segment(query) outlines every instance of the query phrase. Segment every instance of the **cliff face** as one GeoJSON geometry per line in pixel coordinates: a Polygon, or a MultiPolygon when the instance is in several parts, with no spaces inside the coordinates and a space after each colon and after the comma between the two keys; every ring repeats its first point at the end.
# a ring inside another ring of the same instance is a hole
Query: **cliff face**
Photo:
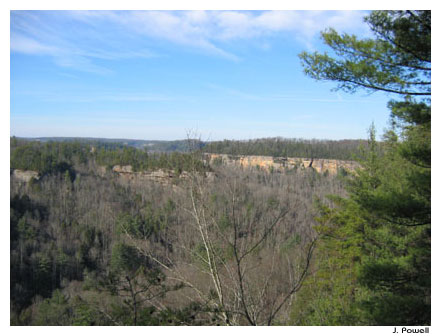
{"type": "MultiPolygon", "coordinates": [[[[267,172],[274,171],[282,172],[293,169],[305,169],[312,168],[321,173],[327,172],[331,175],[336,175],[339,169],[343,168],[347,171],[353,171],[359,167],[359,163],[352,161],[325,159],[288,158],[284,157],[258,156],[250,156],[240,155],[236,156],[224,154],[204,154],[207,162],[211,165],[225,165],[236,166],[244,168],[256,168],[267,172]]],[[[122,166],[117,165],[111,170],[119,175],[119,177],[126,181],[152,181],[163,184],[171,184],[174,179],[189,179],[189,174],[185,171],[179,174],[171,170],[160,169],[156,171],[150,171],[134,172],[131,165],[122,166]]],[[[27,183],[33,178],[37,180],[41,177],[37,171],[26,171],[15,169],[11,173],[14,178],[21,182],[27,183]]],[[[104,175],[106,170],[105,167],[98,167],[98,175],[104,175]]],[[[214,177],[214,173],[208,172],[204,175],[211,181],[214,177]]]]}
{"type": "Polygon", "coordinates": [[[39,173],[35,171],[14,169],[12,172],[13,177],[18,180],[18,181],[27,183],[28,182],[33,178],[37,180],[39,179],[39,173]]]}
{"type": "Polygon", "coordinates": [[[113,172],[117,173],[123,180],[128,181],[134,181],[134,180],[142,182],[143,181],[152,181],[157,182],[163,184],[169,184],[171,180],[175,177],[172,171],[168,171],[160,169],[160,170],[149,172],[145,171],[141,172],[133,172],[132,166],[128,165],[124,166],[117,165],[112,168],[113,172]]]}
{"type": "MultiPolygon", "coordinates": [[[[190,174],[188,172],[184,171],[179,174],[172,170],[161,169],[154,171],[147,171],[133,172],[132,166],[128,165],[124,166],[117,165],[112,168],[113,173],[117,173],[120,178],[125,181],[132,181],[136,182],[151,181],[165,185],[173,184],[173,180],[185,180],[190,178],[190,174]]],[[[214,172],[207,172],[203,175],[210,181],[214,179],[214,172]]]]}
{"type": "Polygon", "coordinates": [[[297,169],[314,168],[317,172],[322,173],[327,172],[332,175],[336,175],[341,167],[342,168],[348,171],[352,171],[359,166],[356,162],[330,159],[319,159],[293,158],[262,156],[250,156],[240,155],[236,156],[224,154],[205,154],[205,160],[212,165],[221,164],[239,166],[245,168],[256,168],[267,171],[275,170],[276,171],[284,171],[292,169],[297,169]]]}

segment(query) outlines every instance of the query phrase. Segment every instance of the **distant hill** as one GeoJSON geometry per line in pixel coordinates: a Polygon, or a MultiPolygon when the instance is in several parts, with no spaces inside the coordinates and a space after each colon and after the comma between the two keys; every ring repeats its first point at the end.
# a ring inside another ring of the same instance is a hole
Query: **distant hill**
{"type": "MultiPolygon", "coordinates": [[[[188,151],[189,145],[189,140],[175,140],[171,141],[155,140],[122,139],[103,138],[81,137],[41,137],[31,138],[17,137],[17,139],[30,141],[49,142],[76,142],[106,147],[107,148],[120,148],[125,146],[134,147],[138,149],[145,149],[151,152],[184,152],[188,151]]],[[[202,147],[206,144],[197,140],[190,140],[193,146],[195,143],[202,147]]]]}

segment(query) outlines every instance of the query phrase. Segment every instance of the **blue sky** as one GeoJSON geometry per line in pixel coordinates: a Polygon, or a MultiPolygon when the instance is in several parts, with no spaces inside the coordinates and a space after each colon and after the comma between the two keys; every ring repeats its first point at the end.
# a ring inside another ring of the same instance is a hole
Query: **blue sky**
{"type": "Polygon", "coordinates": [[[303,51],[326,51],[319,37],[319,32],[328,27],[362,36],[369,36],[369,30],[362,19],[366,12],[355,11],[59,11],[11,11],[11,83],[10,135],[29,137],[54,136],[72,136],[168,140],[185,138],[188,131],[196,132],[203,140],[238,139],[273,137],[333,139],[366,138],[369,125],[374,122],[380,133],[387,126],[389,113],[385,103],[393,97],[379,93],[371,94],[361,91],[355,95],[331,91],[335,84],[314,81],[303,74],[298,54],[303,51]]]}

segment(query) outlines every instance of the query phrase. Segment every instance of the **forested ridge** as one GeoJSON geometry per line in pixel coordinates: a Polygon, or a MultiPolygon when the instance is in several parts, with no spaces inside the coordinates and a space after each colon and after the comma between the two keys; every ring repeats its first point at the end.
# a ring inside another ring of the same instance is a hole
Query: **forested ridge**
{"type": "MultiPolygon", "coordinates": [[[[175,151],[184,152],[189,150],[189,139],[179,140],[150,140],[128,139],[95,138],[87,137],[37,137],[31,138],[21,137],[17,139],[28,141],[36,141],[44,143],[51,142],[60,142],[71,143],[73,142],[108,148],[122,148],[127,146],[147,150],[150,152],[171,152],[175,151]]],[[[203,141],[192,139],[192,146],[196,145],[196,146],[200,147],[204,145],[203,141]]]]}
{"type": "Polygon", "coordinates": [[[301,53],[300,58],[307,76],[336,83],[338,89],[349,91],[363,90],[393,94],[390,102],[391,126],[379,141],[373,124],[366,139],[363,143],[272,139],[214,142],[202,148],[197,141],[184,152],[155,153],[126,146],[76,142],[38,142],[11,138],[11,169],[34,170],[41,175],[24,182],[11,175],[10,188],[10,325],[282,325],[431,325],[431,11],[373,11],[365,18],[375,37],[362,39],[330,29],[322,33],[323,40],[333,53],[301,53]],[[355,158],[361,166],[355,172],[335,175],[321,174],[310,168],[279,172],[220,165],[210,166],[202,159],[205,151],[237,155],[299,156],[309,158],[355,158]],[[175,178],[167,184],[122,178],[110,168],[116,165],[131,165],[135,171],[164,169],[186,174],[186,178],[175,178]]]}
{"type": "Polygon", "coordinates": [[[213,153],[235,155],[255,155],[279,157],[292,157],[296,158],[323,159],[354,160],[363,148],[366,148],[367,140],[317,140],[295,139],[273,138],[264,138],[245,141],[236,141],[232,140],[214,141],[208,143],[202,148],[206,153],[213,153]]]}
{"type": "Polygon", "coordinates": [[[58,142],[54,141],[46,142],[33,141],[11,138],[11,160],[10,165],[11,169],[32,170],[44,175],[49,173],[64,172],[71,169],[75,164],[86,164],[92,161],[98,165],[111,169],[114,165],[131,165],[134,171],[165,169],[177,170],[181,171],[185,170],[194,169],[194,164],[198,165],[197,170],[205,170],[201,162],[193,162],[191,156],[181,152],[155,153],[150,153],[144,150],[118,144],[111,144],[96,142],[91,143],[75,141],[63,142],[58,142]]]}
{"type": "Polygon", "coordinates": [[[125,149],[134,148],[139,149],[151,154],[177,152],[184,153],[196,148],[208,153],[212,153],[234,155],[254,155],[280,157],[315,158],[326,159],[352,160],[359,154],[361,149],[367,147],[367,141],[362,139],[356,140],[352,139],[340,140],[298,139],[294,138],[290,139],[286,138],[267,138],[244,140],[203,141],[196,139],[187,140],[163,141],[116,139],[72,138],[52,137],[54,138],[17,138],[16,141],[23,141],[46,144],[55,143],[61,143],[65,144],[74,143],[78,145],[89,145],[105,149],[121,150],[125,149]]]}

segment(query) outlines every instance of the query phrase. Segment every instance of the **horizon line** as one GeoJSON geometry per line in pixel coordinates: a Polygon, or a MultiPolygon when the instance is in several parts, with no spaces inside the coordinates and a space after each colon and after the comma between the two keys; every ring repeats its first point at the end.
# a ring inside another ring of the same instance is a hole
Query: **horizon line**
{"type": "Polygon", "coordinates": [[[303,138],[275,136],[269,137],[250,138],[244,139],[231,139],[225,138],[221,140],[203,140],[195,138],[189,138],[168,140],[152,139],[119,138],[98,137],[90,136],[27,136],[22,136],[10,135],[10,138],[31,139],[52,139],[50,138],[59,139],[81,139],[100,140],[129,141],[149,141],[172,142],[177,141],[198,140],[207,143],[211,142],[230,141],[246,141],[269,140],[279,139],[282,140],[291,140],[310,141],[314,140],[319,141],[348,141],[346,140],[355,141],[365,141],[368,139],[358,138],[343,138],[339,139],[319,138],[303,138]]]}

